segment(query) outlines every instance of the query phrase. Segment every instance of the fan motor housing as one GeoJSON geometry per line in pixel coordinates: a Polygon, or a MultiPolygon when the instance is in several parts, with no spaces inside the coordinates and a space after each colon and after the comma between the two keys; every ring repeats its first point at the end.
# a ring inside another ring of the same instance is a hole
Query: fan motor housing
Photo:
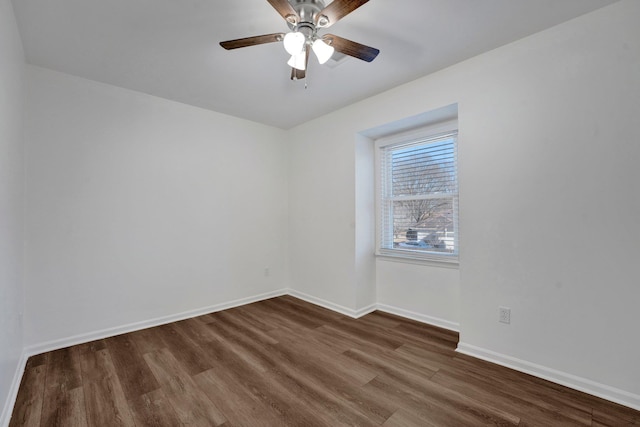
{"type": "MultiPolygon", "coordinates": [[[[320,0],[288,0],[291,5],[296,11],[300,18],[300,23],[308,23],[313,25],[316,17],[325,7],[324,1],[320,0]]],[[[293,30],[296,26],[294,24],[288,23],[289,27],[293,30]]]]}

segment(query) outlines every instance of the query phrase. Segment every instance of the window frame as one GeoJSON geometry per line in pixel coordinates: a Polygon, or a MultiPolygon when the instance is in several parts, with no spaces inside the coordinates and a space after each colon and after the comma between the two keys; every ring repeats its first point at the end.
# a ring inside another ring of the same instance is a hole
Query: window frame
{"type": "Polygon", "coordinates": [[[458,142],[458,118],[382,137],[375,140],[375,176],[376,244],[375,255],[381,257],[396,261],[454,267],[458,268],[459,262],[459,171],[457,163],[458,142]],[[423,140],[433,139],[452,133],[456,135],[455,141],[456,183],[457,192],[452,196],[454,213],[454,253],[445,253],[422,251],[409,249],[387,248],[382,247],[382,237],[384,229],[382,208],[383,204],[383,191],[384,185],[382,181],[383,177],[382,168],[384,150],[396,146],[403,146],[423,140]]]}

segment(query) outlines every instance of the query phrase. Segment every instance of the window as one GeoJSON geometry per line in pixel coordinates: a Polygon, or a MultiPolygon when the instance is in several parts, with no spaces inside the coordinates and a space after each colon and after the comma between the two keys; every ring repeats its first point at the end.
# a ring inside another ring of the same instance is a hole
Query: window
{"type": "Polygon", "coordinates": [[[384,138],[376,141],[377,151],[378,225],[378,255],[423,259],[432,261],[458,263],[458,191],[457,168],[457,120],[411,132],[384,138]]]}

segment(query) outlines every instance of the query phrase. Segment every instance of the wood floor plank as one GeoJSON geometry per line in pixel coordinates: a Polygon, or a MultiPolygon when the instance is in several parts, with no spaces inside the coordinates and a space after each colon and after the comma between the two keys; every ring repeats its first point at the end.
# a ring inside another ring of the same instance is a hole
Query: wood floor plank
{"type": "Polygon", "coordinates": [[[383,427],[413,427],[417,426],[432,427],[441,427],[443,424],[433,421],[425,419],[413,414],[405,409],[399,409],[388,419],[387,419],[383,425],[383,427]]]}
{"type": "Polygon", "coordinates": [[[407,342],[393,352],[409,357],[422,359],[434,370],[438,370],[442,368],[457,365],[451,352],[445,353],[434,351],[418,344],[411,342],[407,342]]]}
{"type": "Polygon", "coordinates": [[[399,319],[381,315],[382,312],[376,311],[359,318],[358,321],[364,325],[371,324],[384,328],[388,329],[392,329],[402,324],[402,323],[399,319]]]}
{"type": "Polygon", "coordinates": [[[86,415],[86,407],[83,387],[79,387],[72,389],[67,389],[63,386],[51,387],[46,390],[40,426],[55,427],[59,426],[80,427],[89,425],[86,415]]]}
{"type": "Polygon", "coordinates": [[[181,332],[185,325],[179,322],[160,326],[158,330],[167,348],[180,363],[183,369],[187,371],[190,376],[212,368],[211,362],[204,358],[194,342],[181,332]]]}
{"type": "Polygon", "coordinates": [[[364,351],[376,351],[388,349],[392,350],[399,347],[394,344],[390,345],[379,344],[370,340],[365,337],[360,337],[357,332],[343,329],[342,327],[331,324],[332,325],[324,325],[310,332],[329,345],[336,349],[341,349],[342,352],[352,349],[358,349],[364,351]]]}
{"type": "Polygon", "coordinates": [[[156,378],[161,385],[166,396],[181,423],[186,425],[203,426],[218,426],[225,422],[226,418],[216,406],[196,384],[186,370],[168,349],[162,349],[155,352],[145,354],[144,358],[156,378]]]}
{"type": "Polygon", "coordinates": [[[531,401],[544,408],[563,408],[591,413],[593,409],[593,404],[601,400],[596,398],[593,402],[586,400],[587,395],[557,384],[488,362],[468,356],[456,354],[452,369],[460,369],[464,376],[481,380],[489,378],[493,383],[498,385],[503,389],[526,400],[531,401]]]}
{"type": "Polygon", "coordinates": [[[602,408],[594,409],[593,414],[593,425],[610,426],[626,426],[635,425],[640,426],[640,413],[614,404],[606,408],[602,408]]]}
{"type": "Polygon", "coordinates": [[[226,323],[222,317],[220,321],[213,324],[208,325],[212,335],[216,336],[216,342],[229,348],[236,358],[242,361],[246,369],[249,369],[259,375],[265,373],[270,367],[266,361],[254,353],[246,351],[238,337],[234,336],[234,334],[226,323]]]}
{"type": "Polygon", "coordinates": [[[51,352],[47,353],[44,353],[36,355],[29,357],[26,364],[25,369],[29,369],[38,366],[46,365],[48,362],[51,352]]]}
{"type": "Polygon", "coordinates": [[[81,344],[73,347],[77,348],[78,354],[82,355],[83,354],[89,352],[94,352],[102,350],[106,348],[105,340],[101,339],[81,344]]]}
{"type": "Polygon", "coordinates": [[[282,327],[289,327],[293,324],[297,327],[301,327],[307,329],[313,329],[322,325],[321,322],[308,322],[305,318],[301,318],[298,316],[292,316],[290,312],[286,313],[280,311],[272,304],[267,300],[260,303],[261,304],[256,304],[251,307],[253,313],[261,318],[266,322],[268,322],[273,328],[282,327]]]}
{"type": "Polygon", "coordinates": [[[583,394],[585,399],[590,401],[590,403],[593,408],[593,415],[594,419],[602,420],[602,422],[610,422],[606,420],[607,416],[617,419],[623,420],[625,422],[633,424],[640,425],[640,412],[627,407],[592,396],[586,395],[583,394]]]}
{"type": "Polygon", "coordinates": [[[449,389],[454,390],[470,398],[493,405],[504,410],[516,412],[524,419],[534,420],[541,425],[586,426],[591,425],[591,414],[564,406],[560,407],[543,406],[521,397],[520,395],[514,396],[511,390],[505,390],[489,378],[485,381],[479,381],[464,374],[447,372],[447,370],[440,370],[430,380],[449,389]]]}
{"type": "Polygon", "coordinates": [[[364,387],[371,387],[379,392],[383,391],[389,398],[396,399],[400,407],[405,409],[414,415],[426,421],[446,426],[469,425],[516,426],[520,421],[519,417],[491,406],[483,404],[446,389],[433,386],[426,382],[427,390],[419,390],[414,387],[407,386],[402,382],[381,374],[364,387]]]}
{"type": "Polygon", "coordinates": [[[269,332],[270,335],[275,337],[281,345],[291,347],[300,346],[304,351],[313,352],[313,356],[324,359],[322,363],[326,365],[334,365],[337,373],[357,385],[361,386],[367,383],[375,377],[378,373],[373,369],[353,361],[340,352],[336,351],[328,346],[322,341],[315,339],[313,333],[307,333],[306,336],[297,333],[289,329],[280,328],[269,332]]]}
{"type": "Polygon", "coordinates": [[[314,381],[307,376],[301,375],[297,372],[278,370],[273,370],[266,373],[265,377],[272,383],[277,383],[282,387],[292,392],[300,402],[300,404],[313,414],[314,419],[321,420],[323,425],[348,426],[366,426],[379,425],[366,416],[359,413],[351,406],[346,406],[340,400],[331,390],[320,386],[314,381]]]}
{"type": "Polygon", "coordinates": [[[250,322],[248,322],[241,317],[222,312],[220,317],[222,322],[233,327],[239,333],[247,334],[253,339],[264,345],[273,345],[279,343],[273,337],[259,329],[254,327],[250,322]]]}
{"type": "Polygon", "coordinates": [[[196,344],[215,340],[215,338],[212,334],[207,322],[208,316],[200,316],[198,317],[184,320],[174,323],[173,326],[184,336],[196,344]]]}
{"type": "Polygon", "coordinates": [[[127,399],[135,399],[160,387],[148,366],[145,362],[133,339],[129,335],[125,334],[109,338],[105,340],[106,345],[114,365],[120,383],[127,399]]]}
{"type": "Polygon", "coordinates": [[[381,347],[391,349],[395,349],[403,345],[405,341],[401,339],[395,334],[386,329],[373,324],[364,325],[363,323],[353,319],[345,319],[337,323],[325,327],[335,328],[364,340],[369,343],[375,344],[381,347]]]}
{"type": "Polygon", "coordinates": [[[397,409],[396,405],[391,404],[378,396],[363,389],[358,382],[354,380],[344,367],[339,364],[338,360],[323,357],[322,353],[306,346],[289,343],[277,345],[277,349],[270,350],[281,359],[296,367],[296,372],[302,377],[310,377],[313,383],[319,386],[319,392],[323,389],[330,391],[330,396],[342,402],[343,406],[351,408],[360,415],[375,423],[382,423],[397,409]]]}
{"type": "Polygon", "coordinates": [[[10,422],[9,427],[26,426],[39,426],[41,418],[45,386],[46,370],[46,365],[38,364],[41,359],[37,359],[27,364],[20,386],[25,392],[18,395],[10,422]]]}
{"type": "Polygon", "coordinates": [[[538,378],[455,352],[459,334],[387,313],[374,312],[356,320],[290,296],[285,296],[33,356],[27,362],[9,426],[172,426],[340,426],[393,427],[513,425],[524,426],[607,426],[640,425],[640,412],[538,378]]]}
{"type": "MultiPolygon", "coordinates": [[[[276,414],[282,420],[284,425],[297,426],[330,426],[337,425],[335,420],[322,414],[319,416],[315,415],[305,404],[304,399],[298,394],[296,390],[289,388],[279,382],[274,382],[269,375],[243,375],[235,368],[233,362],[226,358],[230,355],[227,354],[222,358],[227,359],[223,366],[228,367],[232,367],[229,371],[231,377],[249,393],[276,414]]],[[[227,353],[224,349],[222,353],[227,353]]]]}
{"type": "Polygon", "coordinates": [[[352,396],[359,394],[357,389],[349,390],[340,384],[341,379],[329,370],[323,367],[321,363],[310,362],[308,355],[298,356],[291,349],[280,346],[274,346],[267,348],[241,333],[230,323],[219,322],[212,326],[229,342],[236,346],[243,355],[251,354],[254,359],[259,360],[266,372],[262,374],[290,389],[295,390],[299,398],[304,400],[307,406],[317,406],[319,413],[329,413],[336,417],[339,422],[351,425],[371,425],[382,417],[382,421],[388,417],[391,412],[377,404],[371,399],[370,407],[365,409],[353,403],[358,401],[357,397],[352,396]],[[321,386],[327,381],[333,384],[332,388],[321,386]],[[343,405],[340,404],[340,399],[344,399],[343,405]]]}
{"type": "Polygon", "coordinates": [[[279,298],[273,298],[262,302],[262,306],[286,317],[288,321],[296,323],[301,326],[311,329],[314,329],[324,324],[324,322],[307,311],[298,308],[280,300],[279,298]]]}
{"type": "Polygon", "coordinates": [[[272,299],[272,301],[279,303],[291,309],[295,310],[299,313],[307,314],[309,316],[322,324],[327,324],[345,319],[347,316],[330,310],[325,308],[307,303],[297,298],[287,295],[281,297],[272,299]]]}
{"type": "Polygon", "coordinates": [[[86,352],[82,356],[81,361],[83,380],[84,397],[86,408],[86,419],[90,425],[134,426],[134,422],[114,365],[108,350],[104,350],[86,352]]]}
{"type": "Polygon", "coordinates": [[[229,381],[229,376],[219,369],[211,369],[196,375],[194,379],[198,385],[214,404],[222,411],[229,422],[240,426],[245,425],[249,426],[254,425],[278,425],[284,423],[284,418],[279,417],[281,414],[266,405],[259,399],[248,391],[240,384],[234,381],[229,381]]]}
{"type": "Polygon", "coordinates": [[[159,327],[143,329],[126,334],[136,343],[139,353],[143,355],[147,353],[159,350],[166,347],[166,344],[163,340],[161,331],[159,327]]]}
{"type": "Polygon", "coordinates": [[[418,333],[415,327],[411,325],[400,325],[393,329],[393,334],[404,342],[416,343],[425,348],[435,352],[439,352],[443,354],[451,354],[455,349],[458,343],[451,340],[451,337],[446,334],[431,334],[429,329],[427,329],[418,333]]]}
{"type": "Polygon", "coordinates": [[[379,353],[390,363],[397,364],[420,370],[426,369],[428,371],[436,372],[443,367],[443,363],[434,363],[434,360],[422,357],[422,355],[417,355],[408,351],[400,351],[405,345],[404,343],[402,346],[392,351],[388,350],[379,353]]]}
{"type": "Polygon", "coordinates": [[[172,406],[161,389],[158,389],[142,395],[128,401],[135,423],[137,427],[168,427],[180,425],[180,421],[177,416],[172,406]]]}
{"type": "Polygon", "coordinates": [[[46,382],[48,387],[62,387],[69,390],[82,386],[82,377],[80,361],[80,348],[76,346],[53,351],[49,354],[47,374],[46,382]]]}
{"type": "Polygon", "coordinates": [[[253,303],[248,305],[235,308],[235,314],[244,320],[249,323],[255,328],[260,330],[264,332],[268,332],[279,327],[276,325],[274,325],[266,320],[263,316],[257,315],[252,308],[253,303]]]}
{"type": "Polygon", "coordinates": [[[79,345],[50,352],[47,361],[47,370],[41,419],[41,425],[52,426],[58,426],[87,425],[83,387],[83,379],[81,365],[82,349],[79,345]]]}
{"type": "Polygon", "coordinates": [[[437,371],[424,367],[413,366],[409,364],[400,363],[398,359],[390,359],[387,354],[380,352],[375,353],[362,351],[357,349],[351,349],[344,353],[345,356],[374,370],[379,373],[398,380],[407,384],[413,385],[417,388],[420,388],[422,384],[434,375],[437,371]]]}
{"type": "Polygon", "coordinates": [[[269,376],[255,370],[250,363],[245,362],[242,358],[238,357],[238,352],[240,348],[223,340],[219,342],[211,342],[203,343],[203,349],[215,361],[216,369],[223,369],[233,383],[240,385],[252,395],[274,411],[284,420],[285,425],[324,426],[333,426],[335,421],[322,415],[318,417],[306,407],[304,402],[297,391],[277,381],[272,381],[269,376]]]}
{"type": "Polygon", "coordinates": [[[438,340],[448,344],[451,348],[455,348],[459,339],[458,333],[430,325],[421,324],[415,321],[405,321],[393,329],[397,332],[401,331],[412,336],[416,339],[423,339],[429,341],[438,340]]]}
{"type": "Polygon", "coordinates": [[[398,386],[381,376],[376,378],[363,387],[381,394],[391,401],[398,405],[400,409],[404,409],[411,419],[420,420],[415,426],[427,425],[448,426],[463,426],[486,425],[479,423],[477,418],[461,411],[455,411],[450,408],[439,403],[431,400],[424,399],[422,395],[414,390],[402,386],[398,386]]]}

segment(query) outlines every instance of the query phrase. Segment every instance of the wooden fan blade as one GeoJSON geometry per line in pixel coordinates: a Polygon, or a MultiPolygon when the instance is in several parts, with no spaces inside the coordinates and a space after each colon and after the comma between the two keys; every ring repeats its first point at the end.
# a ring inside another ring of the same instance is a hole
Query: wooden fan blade
{"type": "Polygon", "coordinates": [[[321,12],[316,15],[316,20],[315,24],[320,26],[326,28],[334,24],[339,20],[353,11],[369,1],[370,0],[335,0],[321,11],[321,12]],[[325,24],[320,20],[324,15],[329,21],[325,24]]]}
{"type": "Polygon", "coordinates": [[[220,45],[224,48],[228,50],[246,47],[275,42],[282,41],[285,33],[274,33],[272,34],[264,35],[244,38],[220,42],[220,45]]]}
{"type": "Polygon", "coordinates": [[[297,12],[291,5],[287,0],[267,0],[276,11],[286,20],[292,24],[296,24],[301,20],[297,12]]]}
{"type": "MultiPolygon", "coordinates": [[[[297,80],[304,79],[306,75],[306,71],[305,70],[301,70],[294,68],[292,68],[291,76],[291,80],[297,80]]],[[[309,58],[311,50],[310,46],[308,44],[305,51],[306,52],[305,61],[305,69],[309,68],[308,67],[309,58]]]]}
{"type": "Polygon", "coordinates": [[[304,79],[306,75],[306,72],[303,70],[299,70],[295,68],[292,68],[291,73],[291,80],[297,80],[304,79]]]}
{"type": "Polygon", "coordinates": [[[373,61],[379,53],[379,50],[359,43],[330,34],[328,34],[323,37],[324,41],[335,48],[335,50],[344,54],[369,62],[373,61]]]}

